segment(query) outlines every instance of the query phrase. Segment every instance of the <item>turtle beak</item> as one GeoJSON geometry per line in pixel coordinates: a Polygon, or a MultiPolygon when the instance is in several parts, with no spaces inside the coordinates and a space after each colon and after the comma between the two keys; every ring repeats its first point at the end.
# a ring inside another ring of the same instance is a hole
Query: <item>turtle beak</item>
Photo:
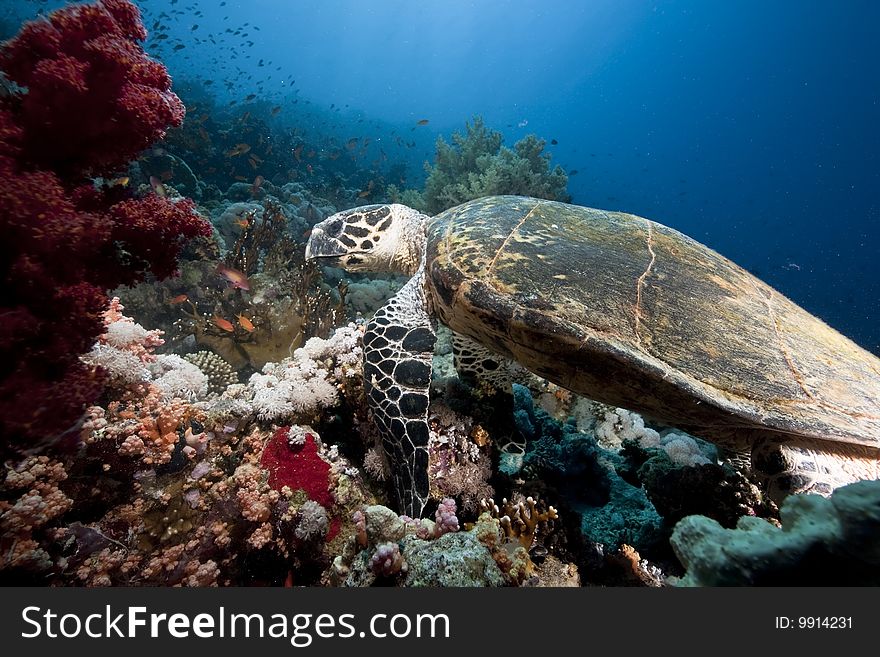
{"type": "Polygon", "coordinates": [[[313,228],[305,249],[305,259],[308,260],[320,258],[338,258],[346,253],[347,249],[335,239],[331,238],[320,228],[316,226],[313,228]]]}

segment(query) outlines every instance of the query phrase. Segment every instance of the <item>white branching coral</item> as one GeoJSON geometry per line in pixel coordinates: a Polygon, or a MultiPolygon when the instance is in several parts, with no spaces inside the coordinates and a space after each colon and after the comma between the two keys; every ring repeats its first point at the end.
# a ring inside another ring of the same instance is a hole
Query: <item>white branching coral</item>
{"type": "Polygon", "coordinates": [[[357,325],[350,324],[337,330],[329,339],[311,338],[289,358],[280,362],[266,364],[261,372],[251,376],[248,386],[253,393],[253,406],[262,421],[285,422],[315,413],[319,409],[333,407],[338,401],[340,388],[348,378],[362,375],[362,349],[360,344],[361,332],[357,325]]]}
{"type": "Polygon", "coordinates": [[[154,382],[168,398],[174,397],[191,401],[196,401],[205,398],[208,392],[209,382],[208,377],[196,365],[181,357],[173,354],[157,356],[156,362],[151,364],[149,368],[155,378],[154,382]]]}
{"type": "Polygon", "coordinates": [[[150,380],[150,374],[141,359],[133,353],[105,344],[98,343],[94,345],[91,351],[81,357],[82,361],[88,365],[101,367],[107,374],[110,384],[123,387],[145,382],[150,380]]]}
{"type": "Polygon", "coordinates": [[[124,308],[118,297],[114,297],[103,316],[105,331],[91,350],[80,359],[88,365],[99,366],[105,370],[112,385],[127,386],[149,381],[151,376],[146,366],[156,360],[153,350],[164,343],[161,330],[148,330],[121,313],[124,308]]]}

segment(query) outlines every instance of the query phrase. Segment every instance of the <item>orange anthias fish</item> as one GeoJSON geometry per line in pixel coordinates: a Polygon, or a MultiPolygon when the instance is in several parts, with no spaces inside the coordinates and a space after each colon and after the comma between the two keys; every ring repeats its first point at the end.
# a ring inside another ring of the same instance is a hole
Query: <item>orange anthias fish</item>
{"type": "Polygon", "coordinates": [[[264,181],[264,177],[261,175],[257,175],[254,180],[252,185],[251,194],[255,196],[258,192],[260,188],[264,181]]]}
{"type": "Polygon", "coordinates": [[[253,332],[256,328],[249,318],[245,317],[243,314],[239,314],[237,317],[239,325],[245,330],[249,332],[253,332]]]}
{"type": "Polygon", "coordinates": [[[226,157],[232,157],[247,153],[251,150],[251,146],[246,143],[240,143],[225,153],[226,157]]]}
{"type": "Polygon", "coordinates": [[[188,294],[181,294],[172,298],[168,303],[172,305],[177,305],[184,302],[188,299],[188,294]]]}
{"type": "Polygon", "coordinates": [[[215,315],[212,319],[212,322],[219,328],[225,331],[234,333],[235,329],[233,324],[227,320],[221,317],[215,315]]]}
{"type": "Polygon", "coordinates": [[[217,268],[216,272],[230,283],[230,286],[237,289],[250,290],[248,279],[244,273],[236,269],[220,264],[217,268]]]}

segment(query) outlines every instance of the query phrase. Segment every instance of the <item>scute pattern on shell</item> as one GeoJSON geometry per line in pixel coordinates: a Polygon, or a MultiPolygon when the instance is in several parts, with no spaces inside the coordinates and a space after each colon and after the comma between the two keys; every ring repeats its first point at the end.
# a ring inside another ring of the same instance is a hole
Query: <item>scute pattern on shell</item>
{"type": "Polygon", "coordinates": [[[435,313],[450,328],[496,350],[562,386],[602,402],[626,407],[723,443],[748,443],[768,434],[877,448],[880,441],[880,361],[736,264],[678,231],[637,216],[521,197],[487,197],[452,208],[431,220],[428,226],[427,272],[429,292],[435,313]]]}

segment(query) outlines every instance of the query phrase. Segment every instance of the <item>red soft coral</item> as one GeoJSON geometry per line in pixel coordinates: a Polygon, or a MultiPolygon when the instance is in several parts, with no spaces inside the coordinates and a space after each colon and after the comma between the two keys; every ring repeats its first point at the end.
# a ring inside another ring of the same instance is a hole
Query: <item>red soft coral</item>
{"type": "Polygon", "coordinates": [[[183,104],[170,90],[170,79],[163,65],[148,58],[137,42],[146,38],[137,8],[127,0],[102,0],[94,4],[66,7],[23,27],[18,36],[0,46],[0,66],[10,79],[27,88],[24,94],[0,99],[0,236],[0,436],[0,456],[12,449],[33,448],[67,432],[101,391],[100,373],[82,364],[78,356],[88,350],[102,332],[101,313],[108,305],[107,289],[140,281],[149,273],[161,278],[173,274],[185,239],[210,234],[210,225],[196,214],[192,202],[151,196],[141,199],[124,198],[125,189],[96,189],[90,175],[110,175],[183,119],[183,104]]]}
{"type": "Polygon", "coordinates": [[[301,446],[289,444],[290,427],[282,427],[276,431],[266,445],[261,458],[261,466],[268,471],[268,482],[270,487],[279,491],[286,486],[293,490],[303,490],[309,498],[327,508],[332,507],[333,499],[330,489],[330,465],[319,456],[318,445],[312,434],[306,432],[304,442],[301,446]]]}
{"type": "Polygon", "coordinates": [[[164,66],[148,57],[139,44],[146,36],[137,8],[126,0],[102,0],[94,4],[65,7],[50,14],[48,19],[28,24],[0,50],[0,66],[11,80],[29,90],[23,98],[17,118],[22,129],[28,160],[35,166],[66,173],[102,175],[122,165],[162,136],[168,127],[181,125],[185,112],[183,104],[170,90],[171,80],[164,66]]]}

